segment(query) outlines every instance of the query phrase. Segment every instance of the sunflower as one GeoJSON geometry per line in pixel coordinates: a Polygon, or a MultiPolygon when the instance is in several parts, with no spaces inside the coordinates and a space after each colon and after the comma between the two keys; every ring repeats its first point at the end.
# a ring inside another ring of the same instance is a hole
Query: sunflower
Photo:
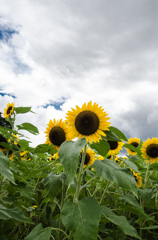
{"type": "MultiPolygon", "coordinates": [[[[89,148],[87,148],[85,158],[84,167],[86,167],[94,163],[95,159],[95,157],[96,153],[92,150],[89,148]]],[[[80,162],[82,159],[82,151],[80,154],[80,162]]]]}
{"type": "Polygon", "coordinates": [[[117,155],[120,151],[121,149],[122,151],[122,146],[125,144],[123,142],[113,141],[108,141],[110,140],[107,141],[110,147],[110,149],[108,153],[109,155],[114,156],[112,155],[117,155]]]}
{"type": "Polygon", "coordinates": [[[15,103],[11,102],[13,103],[8,103],[7,106],[8,107],[4,109],[4,113],[3,114],[4,118],[8,118],[13,112],[14,111],[14,107],[15,103]]]}
{"type": "Polygon", "coordinates": [[[49,145],[53,144],[56,150],[59,150],[60,145],[61,145],[64,141],[71,140],[66,123],[61,119],[59,120],[55,120],[54,118],[53,122],[51,119],[49,122],[45,132],[43,133],[46,133],[46,140],[45,144],[49,144],[49,145]]]}
{"type": "MultiPolygon", "coordinates": [[[[129,138],[127,144],[131,144],[133,146],[137,148],[140,142],[140,139],[135,137],[133,138],[129,138]]],[[[127,153],[130,155],[135,155],[138,153],[132,150],[128,149],[127,149],[127,153]]]]}
{"type": "Polygon", "coordinates": [[[136,173],[131,169],[130,169],[132,172],[135,178],[136,183],[138,188],[142,186],[142,178],[141,175],[140,177],[141,173],[136,173]]]}
{"type": "Polygon", "coordinates": [[[107,117],[106,113],[102,107],[98,107],[98,104],[94,103],[92,106],[92,101],[91,101],[86,104],[86,103],[83,104],[81,108],[80,107],[76,105],[76,109],[71,108],[72,110],[73,111],[68,111],[66,119],[67,119],[68,126],[70,130],[71,138],[73,139],[77,137],[80,139],[80,138],[85,137],[88,143],[89,140],[92,144],[92,141],[97,142],[103,138],[100,136],[105,136],[107,135],[103,132],[110,129],[107,128],[110,126],[110,122],[106,122],[111,118],[107,117]]]}
{"type": "Polygon", "coordinates": [[[158,162],[158,138],[154,138],[150,139],[148,137],[147,141],[145,141],[142,145],[141,152],[142,150],[143,158],[145,159],[149,159],[151,163],[153,163],[158,162]]]}
{"type": "Polygon", "coordinates": [[[100,155],[99,155],[95,157],[97,158],[96,159],[101,161],[104,160],[104,157],[100,155]]]}

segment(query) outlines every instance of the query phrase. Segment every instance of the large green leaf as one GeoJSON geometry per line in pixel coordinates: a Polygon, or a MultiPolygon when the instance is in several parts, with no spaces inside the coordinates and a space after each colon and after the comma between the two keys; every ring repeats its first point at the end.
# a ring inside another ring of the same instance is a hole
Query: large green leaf
{"type": "Polygon", "coordinates": [[[7,208],[1,204],[0,205],[0,219],[6,220],[10,219],[14,219],[18,221],[29,223],[31,223],[31,221],[25,216],[21,210],[22,209],[20,209],[17,207],[11,209],[7,208]]]}
{"type": "Polygon", "coordinates": [[[21,125],[17,125],[18,130],[26,130],[31,133],[35,135],[39,134],[39,132],[37,128],[36,126],[35,128],[35,126],[31,124],[26,122],[27,123],[22,123],[21,125]]]}
{"type": "Polygon", "coordinates": [[[128,140],[124,134],[118,129],[116,127],[110,126],[109,129],[121,139],[127,141],[128,141],[128,140]]]}
{"type": "Polygon", "coordinates": [[[18,145],[20,145],[21,149],[24,150],[27,148],[28,148],[29,144],[29,142],[27,140],[23,139],[22,139],[18,141],[18,145]]]}
{"type": "Polygon", "coordinates": [[[132,192],[133,192],[133,194],[137,196],[137,187],[136,182],[132,173],[129,168],[124,168],[124,169],[120,167],[114,162],[108,159],[106,159],[102,161],[98,160],[96,160],[93,165],[98,174],[99,174],[107,180],[114,182],[119,186],[123,188],[127,189],[132,192]]]}
{"type": "Polygon", "coordinates": [[[15,108],[14,108],[17,114],[21,114],[26,113],[30,111],[32,112],[31,109],[31,107],[17,107],[15,108]]]}
{"type": "Polygon", "coordinates": [[[10,159],[7,157],[0,151],[0,173],[14,184],[15,184],[15,182],[13,174],[10,170],[9,163],[10,163],[10,159]]]}
{"type": "Polygon", "coordinates": [[[110,141],[122,141],[113,131],[109,130],[110,131],[104,131],[104,132],[106,135],[106,137],[103,136],[102,138],[110,141]]]}
{"type": "Polygon", "coordinates": [[[74,230],[74,240],[97,240],[98,228],[99,223],[101,218],[101,211],[100,206],[95,198],[91,197],[86,197],[88,198],[84,198],[76,203],[73,202],[69,202],[65,203],[63,207],[61,213],[63,225],[64,224],[68,230],[74,230]]]}
{"type": "Polygon", "coordinates": [[[122,232],[123,230],[125,234],[139,239],[141,240],[141,238],[138,234],[136,230],[133,226],[130,225],[125,216],[117,216],[114,212],[113,214],[112,210],[104,206],[102,209],[102,214],[110,221],[115,224],[120,228],[121,228],[122,232]]]}
{"type": "Polygon", "coordinates": [[[137,147],[132,146],[134,145],[128,144],[124,144],[124,147],[130,149],[130,150],[138,153],[138,155],[141,155],[142,154],[139,148],[137,147]]]}
{"type": "Polygon", "coordinates": [[[153,189],[152,188],[142,189],[139,188],[138,190],[138,194],[139,198],[143,200],[145,203],[149,204],[151,200],[153,192],[153,189]]]}
{"type": "Polygon", "coordinates": [[[39,223],[29,234],[28,236],[23,239],[26,240],[50,240],[51,232],[51,228],[47,228],[45,229],[43,228],[41,223],[39,223]]]}
{"type": "Polygon", "coordinates": [[[59,175],[57,175],[52,172],[50,173],[49,173],[47,177],[43,180],[43,183],[47,191],[48,196],[52,199],[50,200],[54,200],[54,199],[60,191],[62,187],[62,182],[66,177],[64,173],[62,173],[59,175]]]}
{"type": "Polygon", "coordinates": [[[104,156],[109,152],[110,148],[110,147],[107,141],[103,140],[101,140],[97,143],[94,143],[90,144],[90,146],[91,148],[96,150],[98,154],[99,154],[103,156],[104,156]]]}
{"type": "Polygon", "coordinates": [[[79,158],[80,154],[81,151],[84,147],[86,143],[86,139],[84,138],[83,138],[73,142],[75,141],[66,141],[62,143],[59,149],[59,157],[62,164],[64,168],[67,178],[68,185],[70,185],[74,178],[76,173],[79,162],[79,158]]]}

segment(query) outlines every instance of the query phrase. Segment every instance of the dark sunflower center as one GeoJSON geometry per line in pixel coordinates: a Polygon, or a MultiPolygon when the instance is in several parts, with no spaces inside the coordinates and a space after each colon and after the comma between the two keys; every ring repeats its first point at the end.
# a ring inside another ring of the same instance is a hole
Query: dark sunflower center
{"type": "Polygon", "coordinates": [[[136,176],[134,174],[135,181],[138,182],[138,180],[136,176]]]}
{"type": "MultiPolygon", "coordinates": [[[[139,143],[135,142],[131,142],[133,143],[129,143],[135,147],[138,147],[139,143]]],[[[132,150],[130,150],[133,152],[136,152],[132,150]]]]}
{"type": "MultiPolygon", "coordinates": [[[[2,142],[7,143],[6,139],[1,135],[0,136],[0,144],[2,142]]],[[[0,147],[1,149],[5,149],[5,146],[4,148],[1,144],[0,147]]]]}
{"type": "Polygon", "coordinates": [[[7,114],[11,114],[10,113],[12,109],[12,106],[10,106],[7,110],[7,114]]]}
{"type": "Polygon", "coordinates": [[[99,119],[97,115],[93,112],[86,110],[78,114],[75,120],[75,126],[77,130],[80,134],[88,136],[89,135],[93,134],[98,130],[99,124],[99,119]]]}
{"type": "Polygon", "coordinates": [[[146,152],[149,157],[155,158],[158,157],[158,144],[151,144],[147,147],[146,152]]]}
{"type": "Polygon", "coordinates": [[[118,146],[118,142],[116,141],[108,141],[108,142],[110,146],[110,150],[114,150],[117,149],[118,146]]]}
{"type": "Polygon", "coordinates": [[[50,130],[49,135],[49,139],[51,142],[53,144],[57,146],[59,146],[66,140],[66,136],[65,132],[62,128],[58,126],[55,126],[50,130]]]}
{"type": "MultiPolygon", "coordinates": [[[[90,160],[90,156],[87,152],[86,154],[84,163],[86,166],[89,162],[90,160]]],[[[80,164],[82,160],[82,151],[80,154],[80,164]]]]}

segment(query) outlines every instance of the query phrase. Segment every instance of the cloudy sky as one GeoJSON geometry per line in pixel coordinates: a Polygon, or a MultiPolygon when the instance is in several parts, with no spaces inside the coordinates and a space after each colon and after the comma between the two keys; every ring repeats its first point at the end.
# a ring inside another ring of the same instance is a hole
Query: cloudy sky
{"type": "Polygon", "coordinates": [[[8,102],[14,102],[16,107],[23,106],[32,106],[32,111],[37,112],[17,116],[16,125],[25,122],[29,122],[37,126],[40,132],[39,136],[29,135],[34,146],[45,142],[45,136],[44,132],[50,119],[55,119],[65,118],[66,112],[77,105],[81,106],[85,102],[91,101],[96,102],[104,108],[111,120],[111,125],[120,129],[128,138],[137,137],[143,140],[153,137],[158,137],[157,125],[158,121],[158,27],[158,0],[98,0],[70,0],[66,1],[60,0],[0,0],[0,109],[2,113],[8,102]]]}

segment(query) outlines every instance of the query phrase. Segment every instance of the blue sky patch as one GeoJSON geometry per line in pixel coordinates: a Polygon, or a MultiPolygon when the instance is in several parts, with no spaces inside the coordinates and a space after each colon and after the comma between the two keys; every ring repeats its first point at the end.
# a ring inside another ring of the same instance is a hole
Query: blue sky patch
{"type": "Polygon", "coordinates": [[[52,106],[57,110],[62,110],[61,107],[64,103],[65,102],[57,103],[59,102],[54,102],[56,103],[47,104],[43,106],[43,108],[47,108],[48,106],[52,106]]]}
{"type": "Polygon", "coordinates": [[[12,39],[13,34],[17,34],[18,32],[13,29],[7,28],[9,27],[1,26],[0,24],[0,40],[4,41],[8,41],[11,37],[12,39]]]}
{"type": "Polygon", "coordinates": [[[0,92],[1,97],[2,96],[6,96],[6,95],[11,97],[15,99],[16,97],[16,96],[9,94],[0,92]]]}

